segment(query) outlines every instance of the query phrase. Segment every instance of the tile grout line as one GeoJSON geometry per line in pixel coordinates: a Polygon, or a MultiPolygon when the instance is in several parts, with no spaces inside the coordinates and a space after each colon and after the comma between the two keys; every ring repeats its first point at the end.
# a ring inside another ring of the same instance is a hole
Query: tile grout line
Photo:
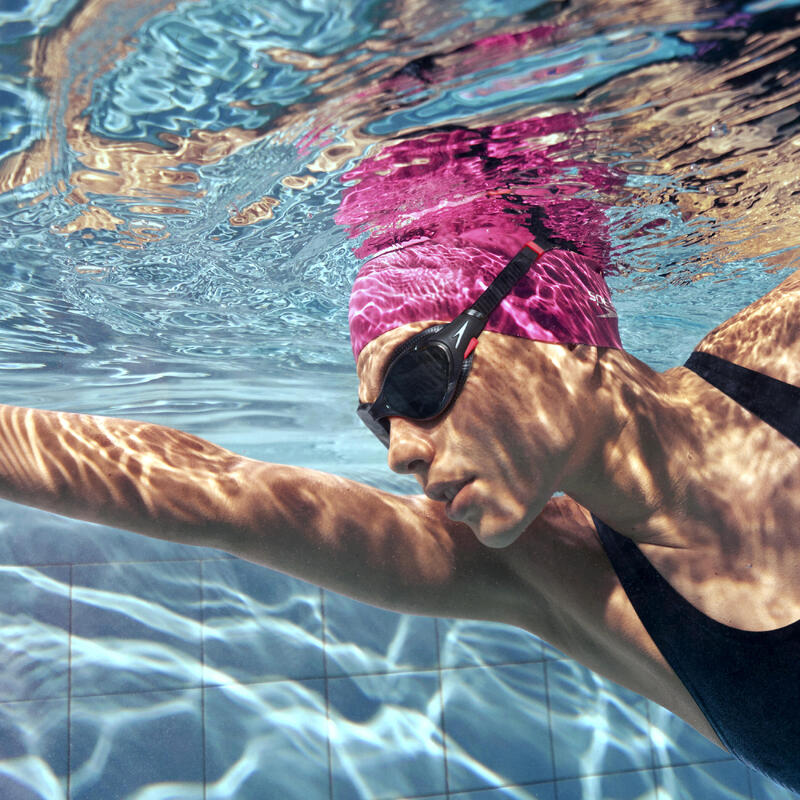
{"type": "Polygon", "coordinates": [[[553,733],[553,722],[550,695],[549,676],[548,663],[543,661],[543,668],[544,686],[546,699],[548,727],[548,734],[551,762],[551,770],[555,800],[559,800],[559,795],[555,764],[555,747],[553,733]]]}
{"type": "MultiPolygon", "coordinates": [[[[433,666],[393,670],[344,673],[339,675],[330,676],[324,671],[322,675],[316,674],[311,674],[295,679],[304,681],[329,678],[333,680],[339,678],[379,677],[399,675],[411,675],[419,673],[432,673],[440,669],[433,666]]],[[[282,676],[262,680],[242,681],[232,681],[228,683],[208,683],[200,682],[171,688],[178,690],[205,688],[218,688],[234,685],[263,685],[281,682],[294,679],[287,676],[282,676]]],[[[488,664],[466,664],[440,668],[442,673],[481,669],[490,669],[530,665],[556,663],[551,661],[545,662],[530,660],[529,661],[507,662],[488,664]]],[[[147,688],[89,693],[77,695],[82,698],[105,697],[123,694],[145,694],[162,690],[147,688]]],[[[717,759],[705,759],[709,763],[731,760],[731,757],[717,759]]],[[[0,700],[0,704],[16,701],[0,700]]]]}
{"type": "Polygon", "coordinates": [[[437,675],[441,714],[440,719],[440,726],[442,738],[442,748],[444,763],[445,794],[449,798],[451,793],[449,783],[449,771],[448,760],[444,694],[443,687],[443,674],[441,662],[440,631],[439,618],[434,618],[434,626],[436,653],[437,675]]]}
{"type": "MultiPolygon", "coordinates": [[[[571,781],[578,781],[587,778],[601,778],[612,777],[620,775],[628,775],[639,774],[649,771],[647,769],[631,767],[602,772],[589,772],[578,775],[571,775],[561,778],[556,779],[556,782],[571,781]]],[[[674,769],[711,766],[723,763],[738,763],[735,758],[729,758],[721,761],[707,761],[689,762],[677,765],[664,765],[655,768],[655,772],[663,772],[674,769]]],[[[548,781],[542,781],[539,783],[544,783],[548,781]]]]}
{"type": "Polygon", "coordinates": [[[66,797],[69,800],[71,793],[72,751],[71,747],[72,713],[71,703],[72,699],[72,660],[73,638],[73,565],[69,564],[68,623],[68,639],[67,712],[66,728],[67,726],[67,740],[66,744],[67,754],[66,797]]]}
{"type": "Polygon", "coordinates": [[[322,632],[323,675],[324,683],[327,752],[328,770],[329,800],[333,800],[332,748],[329,691],[328,661],[327,650],[327,632],[325,598],[324,590],[320,587],[319,590],[322,632]]]}
{"type": "Polygon", "coordinates": [[[207,767],[206,763],[207,751],[206,710],[206,686],[205,647],[205,608],[206,604],[204,574],[204,560],[200,560],[199,569],[200,613],[200,649],[201,683],[200,700],[201,728],[201,748],[202,770],[203,800],[207,798],[207,767]]]}
{"type": "Polygon", "coordinates": [[[660,783],[656,767],[657,767],[656,749],[653,737],[653,725],[651,711],[651,701],[645,700],[645,705],[647,724],[648,740],[650,753],[651,763],[650,771],[652,776],[656,799],[660,794],[660,783]]]}
{"type": "MultiPolygon", "coordinates": [[[[68,614],[67,761],[67,797],[70,797],[72,763],[71,759],[72,693],[73,615],[73,588],[74,574],[73,565],[69,565],[68,614]]],[[[205,652],[205,609],[203,560],[199,565],[199,583],[201,603],[200,612],[201,635],[200,640],[201,683],[201,719],[203,796],[206,797],[206,760],[205,691],[206,687],[205,652]]],[[[333,797],[332,748],[330,733],[330,715],[328,681],[327,635],[324,592],[320,589],[322,625],[323,663],[326,708],[329,787],[331,798],[333,797]]],[[[445,761],[445,789],[449,798],[450,794],[447,759],[443,687],[443,668],[441,664],[441,658],[438,622],[436,619],[436,635],[437,673],[440,695],[441,723],[445,761]]],[[[547,699],[548,727],[553,773],[555,777],[554,747],[548,671],[547,664],[553,661],[532,661],[522,663],[543,663],[545,688],[547,699]]],[[[656,792],[661,789],[657,774],[662,767],[656,766],[655,747],[652,736],[652,711],[648,703],[646,710],[648,725],[648,739],[651,756],[650,772],[654,775],[656,792]]],[[[639,770],[616,770],[610,773],[600,772],[597,776],[644,771],[639,770]]],[[[686,766],[697,766],[703,763],[717,763],[717,758],[704,762],[687,762],[686,766]]],[[[749,795],[753,796],[753,787],[749,770],[747,776],[749,795]]],[[[486,668],[486,665],[463,665],[463,668],[486,668]]],[[[556,800],[558,796],[558,780],[553,778],[556,800]]],[[[677,766],[670,764],[663,768],[677,766]]],[[[512,666],[518,662],[509,662],[512,666]]],[[[392,671],[385,674],[396,674],[392,671]]],[[[719,761],[732,760],[728,758],[719,761]]],[[[584,775],[579,778],[592,776],[584,775]]]]}

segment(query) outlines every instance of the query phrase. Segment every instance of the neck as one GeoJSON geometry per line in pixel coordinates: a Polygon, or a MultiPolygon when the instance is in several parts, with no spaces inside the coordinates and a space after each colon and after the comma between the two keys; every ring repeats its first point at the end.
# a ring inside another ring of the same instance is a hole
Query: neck
{"type": "Polygon", "coordinates": [[[623,350],[590,350],[597,357],[584,370],[584,380],[590,382],[578,396],[592,396],[592,404],[584,403],[578,412],[583,418],[579,426],[581,443],[576,445],[563,489],[566,493],[609,525],[632,538],[677,547],[686,546],[685,510],[696,479],[693,455],[699,452],[704,435],[694,401],[699,385],[681,369],[658,373],[623,350]]]}

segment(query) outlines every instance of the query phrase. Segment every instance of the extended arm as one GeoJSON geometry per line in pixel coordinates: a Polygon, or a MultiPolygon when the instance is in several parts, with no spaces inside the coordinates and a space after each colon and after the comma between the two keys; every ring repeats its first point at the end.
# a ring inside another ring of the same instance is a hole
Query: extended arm
{"type": "Polygon", "coordinates": [[[498,551],[482,546],[469,529],[445,519],[440,505],[422,497],[397,496],[324,473],[246,459],[192,435],[153,424],[98,417],[0,406],[0,497],[74,517],[185,544],[211,546],[325,586],[368,603],[410,613],[495,620],[515,624],[537,634],[591,668],[673,709],[709,736],[700,713],[650,641],[614,575],[592,529],[587,513],[566,496],[552,499],[530,528],[509,547],[498,551]]]}
{"type": "Polygon", "coordinates": [[[514,603],[515,580],[498,554],[481,546],[468,529],[446,520],[439,505],[422,497],[401,497],[322,472],[249,460],[192,435],[158,425],[109,418],[0,406],[0,497],[68,516],[181,543],[215,547],[377,605],[415,613],[504,618],[503,602],[514,603]]]}

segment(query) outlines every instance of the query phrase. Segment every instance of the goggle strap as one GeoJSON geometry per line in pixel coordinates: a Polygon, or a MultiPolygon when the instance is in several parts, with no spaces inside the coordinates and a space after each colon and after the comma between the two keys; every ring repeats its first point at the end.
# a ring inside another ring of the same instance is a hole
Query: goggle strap
{"type": "Polygon", "coordinates": [[[534,241],[527,242],[523,247],[497,276],[473,305],[470,309],[479,312],[485,319],[494,311],[517,283],[546,251],[534,242],[534,241]]]}

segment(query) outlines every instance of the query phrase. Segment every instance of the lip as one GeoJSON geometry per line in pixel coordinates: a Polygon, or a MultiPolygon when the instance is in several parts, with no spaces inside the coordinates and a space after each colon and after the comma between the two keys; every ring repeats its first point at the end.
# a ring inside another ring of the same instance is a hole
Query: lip
{"type": "Polygon", "coordinates": [[[464,490],[468,488],[472,482],[472,478],[459,484],[445,504],[445,514],[452,519],[457,519],[463,509],[459,508],[463,505],[464,495],[464,490]]]}
{"type": "Polygon", "coordinates": [[[471,478],[458,480],[437,482],[429,485],[424,489],[425,494],[431,499],[438,502],[443,502],[449,507],[455,499],[459,492],[469,483],[474,479],[471,478]]]}

